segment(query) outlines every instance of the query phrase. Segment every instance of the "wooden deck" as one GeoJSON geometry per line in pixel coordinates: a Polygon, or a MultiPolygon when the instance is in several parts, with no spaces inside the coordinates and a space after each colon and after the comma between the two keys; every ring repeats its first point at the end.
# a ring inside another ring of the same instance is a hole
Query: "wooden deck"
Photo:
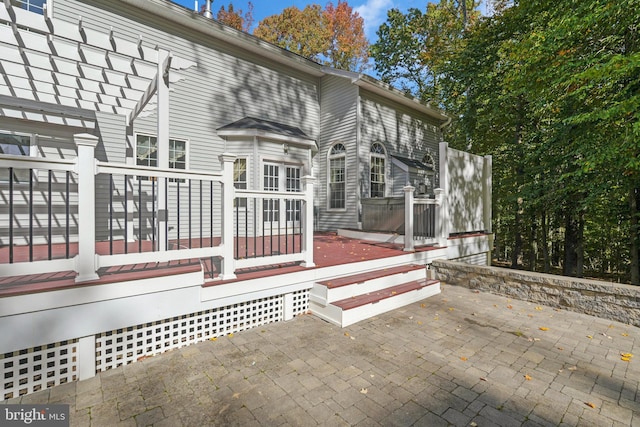
{"type": "MultiPolygon", "coordinates": [[[[188,273],[204,270],[205,278],[216,277],[216,268],[210,260],[189,259],[164,263],[150,263],[113,267],[99,271],[100,279],[81,283],[75,283],[75,272],[71,271],[43,274],[27,274],[19,276],[0,277],[0,297],[28,294],[81,286],[88,286],[188,273]]],[[[321,232],[314,235],[314,268],[326,267],[397,256],[406,254],[400,245],[374,242],[340,236],[335,233],[321,232]]],[[[213,286],[228,283],[307,270],[296,263],[290,264],[275,264],[264,267],[236,270],[236,279],[224,281],[210,280],[204,282],[203,286],[213,286]]],[[[63,258],[66,254],[67,249],[65,244],[51,245],[52,258],[63,258]]],[[[34,258],[47,260],[49,249],[47,245],[34,247],[34,258]]],[[[14,250],[14,263],[17,255],[20,261],[28,260],[28,249],[17,246],[14,250]]],[[[7,247],[0,249],[0,268],[9,261],[7,247]]],[[[98,253],[107,253],[108,243],[100,242],[98,253]]],[[[130,251],[135,252],[138,248],[138,244],[130,243],[130,251]]],[[[71,253],[77,252],[76,246],[71,245],[71,253]]],[[[420,251],[433,249],[430,247],[416,249],[420,251]]],[[[117,251],[121,253],[122,248],[118,246],[117,251]]]]}

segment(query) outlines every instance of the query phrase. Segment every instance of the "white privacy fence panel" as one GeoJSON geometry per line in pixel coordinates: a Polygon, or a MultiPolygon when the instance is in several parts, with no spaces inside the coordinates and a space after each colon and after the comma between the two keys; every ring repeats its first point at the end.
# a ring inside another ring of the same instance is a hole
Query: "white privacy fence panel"
{"type": "Polygon", "coordinates": [[[447,198],[450,222],[449,232],[453,234],[483,231],[490,231],[491,225],[487,223],[486,216],[487,209],[491,209],[490,189],[491,173],[490,162],[487,158],[454,149],[447,148],[448,193],[447,198]]]}

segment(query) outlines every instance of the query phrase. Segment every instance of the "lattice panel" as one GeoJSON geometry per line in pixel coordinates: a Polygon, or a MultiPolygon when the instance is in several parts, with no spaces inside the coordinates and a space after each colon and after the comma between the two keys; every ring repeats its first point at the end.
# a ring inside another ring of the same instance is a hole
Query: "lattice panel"
{"type": "Polygon", "coordinates": [[[141,359],[212,338],[238,332],[254,327],[273,322],[283,320],[283,297],[279,295],[271,297],[260,299],[158,321],[103,333],[96,336],[96,370],[99,372],[135,362],[141,359]]]}
{"type": "Polygon", "coordinates": [[[293,293],[293,315],[295,316],[309,312],[309,297],[310,289],[305,289],[303,290],[297,291],[293,293]]]}
{"type": "Polygon", "coordinates": [[[77,340],[65,341],[13,352],[0,355],[0,370],[3,380],[3,398],[7,399],[16,397],[76,380],[78,367],[77,340]]]}

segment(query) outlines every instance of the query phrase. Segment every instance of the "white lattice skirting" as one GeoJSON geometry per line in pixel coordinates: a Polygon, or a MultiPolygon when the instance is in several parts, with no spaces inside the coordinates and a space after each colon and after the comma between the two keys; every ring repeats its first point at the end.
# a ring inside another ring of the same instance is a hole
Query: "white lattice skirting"
{"type": "MultiPolygon", "coordinates": [[[[285,295],[278,295],[188,314],[158,321],[100,333],[95,336],[95,372],[100,372],[138,361],[147,357],[216,337],[224,336],[269,323],[285,320],[308,311],[309,307],[309,290],[305,289],[285,295]]],[[[80,357],[89,359],[92,355],[81,355],[78,343],[79,339],[75,339],[8,353],[0,356],[1,373],[3,378],[3,398],[8,399],[24,395],[79,379],[78,368],[80,357]]]]}

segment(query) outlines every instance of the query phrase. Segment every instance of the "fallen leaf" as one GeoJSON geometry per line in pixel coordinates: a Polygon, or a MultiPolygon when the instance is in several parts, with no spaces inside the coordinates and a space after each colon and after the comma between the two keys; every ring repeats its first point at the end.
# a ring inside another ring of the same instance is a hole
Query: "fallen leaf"
{"type": "Polygon", "coordinates": [[[368,389],[364,388],[361,388],[360,393],[365,394],[369,393],[368,392],[368,389]]]}
{"type": "Polygon", "coordinates": [[[630,362],[631,358],[627,357],[621,357],[621,360],[626,362],[630,362]]]}
{"type": "Polygon", "coordinates": [[[550,329],[547,327],[539,327],[539,330],[543,331],[547,331],[550,329]]]}
{"type": "Polygon", "coordinates": [[[507,305],[508,310],[509,309],[512,309],[513,308],[512,305],[507,305]]]}
{"type": "Polygon", "coordinates": [[[527,374],[524,375],[525,380],[529,381],[530,380],[533,378],[527,374]]]}
{"type": "Polygon", "coordinates": [[[449,307],[448,310],[450,311],[454,311],[454,308],[453,307],[449,307]]]}
{"type": "Polygon", "coordinates": [[[577,370],[577,366],[572,366],[567,369],[570,371],[575,371],[577,370]]]}
{"type": "Polygon", "coordinates": [[[463,356],[459,358],[461,359],[459,360],[465,361],[469,360],[465,357],[463,356]]]}
{"type": "Polygon", "coordinates": [[[544,309],[542,307],[538,306],[534,308],[536,309],[534,310],[541,311],[544,309]]]}
{"type": "Polygon", "coordinates": [[[418,325],[422,325],[424,323],[422,321],[418,321],[417,323],[418,325]]]}
{"type": "Polygon", "coordinates": [[[426,306],[426,304],[422,303],[421,306],[421,308],[425,308],[426,306]]]}
{"type": "Polygon", "coordinates": [[[624,357],[632,358],[633,356],[633,354],[631,353],[621,353],[621,356],[624,357]]]}
{"type": "Polygon", "coordinates": [[[472,421],[469,425],[471,427],[478,427],[478,424],[472,421]]]}
{"type": "Polygon", "coordinates": [[[484,382],[488,381],[487,378],[483,377],[480,377],[481,382],[482,381],[486,381],[484,382]]]}
{"type": "Polygon", "coordinates": [[[625,332],[625,333],[620,334],[625,337],[628,337],[629,336],[628,333],[625,332]]]}
{"type": "Polygon", "coordinates": [[[558,350],[562,351],[565,349],[562,347],[557,347],[558,350]]]}
{"type": "Polygon", "coordinates": [[[232,397],[232,398],[237,399],[240,397],[240,393],[237,392],[233,394],[232,397]]]}
{"type": "Polygon", "coordinates": [[[592,339],[594,337],[590,335],[585,336],[589,339],[592,339]]]}
{"type": "Polygon", "coordinates": [[[350,335],[347,331],[346,333],[345,331],[344,336],[349,337],[350,335]]]}
{"type": "Polygon", "coordinates": [[[585,406],[586,405],[590,407],[595,409],[596,407],[596,405],[590,402],[585,402],[585,406]]]}
{"type": "Polygon", "coordinates": [[[217,337],[214,337],[210,338],[210,341],[217,341],[218,338],[217,337]]]}
{"type": "Polygon", "coordinates": [[[229,338],[233,338],[234,334],[233,333],[229,333],[228,336],[229,338]]]}

